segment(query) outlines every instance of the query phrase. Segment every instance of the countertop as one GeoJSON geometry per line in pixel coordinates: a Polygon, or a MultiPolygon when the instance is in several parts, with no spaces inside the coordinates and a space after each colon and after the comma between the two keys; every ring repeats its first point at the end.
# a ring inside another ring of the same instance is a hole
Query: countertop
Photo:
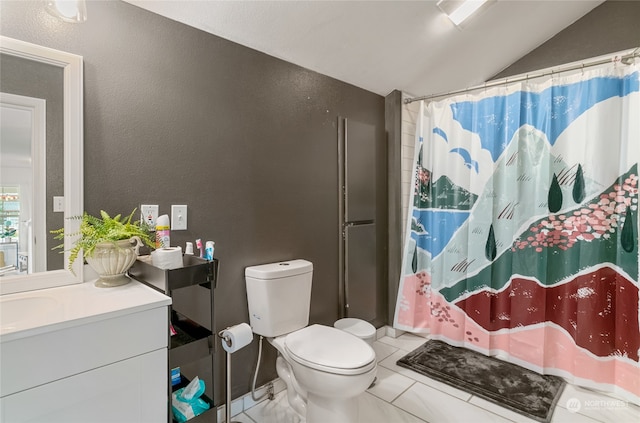
{"type": "Polygon", "coordinates": [[[0,343],[80,325],[159,307],[167,306],[172,303],[171,298],[135,280],[125,285],[109,288],[97,288],[92,281],[59,287],[4,295],[0,296],[0,343]]]}

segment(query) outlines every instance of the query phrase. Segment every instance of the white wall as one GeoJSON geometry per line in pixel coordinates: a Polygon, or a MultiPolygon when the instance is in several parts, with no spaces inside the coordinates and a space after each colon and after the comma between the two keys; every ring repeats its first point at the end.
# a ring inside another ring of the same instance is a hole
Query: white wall
{"type": "MultiPolygon", "coordinates": [[[[408,104],[403,103],[402,110],[401,151],[401,176],[402,198],[402,229],[403,227],[402,240],[404,245],[406,233],[407,216],[409,212],[409,207],[410,197],[413,191],[412,180],[414,169],[415,136],[416,128],[416,122],[419,110],[419,102],[415,102],[408,104]]],[[[403,100],[408,96],[403,94],[403,100]]]]}

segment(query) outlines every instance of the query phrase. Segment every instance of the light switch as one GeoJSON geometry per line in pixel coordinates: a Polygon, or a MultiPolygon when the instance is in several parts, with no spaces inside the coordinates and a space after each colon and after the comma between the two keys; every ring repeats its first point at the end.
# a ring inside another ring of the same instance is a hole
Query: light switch
{"type": "Polygon", "coordinates": [[[187,230],[187,205],[171,205],[171,230],[187,230]]]}

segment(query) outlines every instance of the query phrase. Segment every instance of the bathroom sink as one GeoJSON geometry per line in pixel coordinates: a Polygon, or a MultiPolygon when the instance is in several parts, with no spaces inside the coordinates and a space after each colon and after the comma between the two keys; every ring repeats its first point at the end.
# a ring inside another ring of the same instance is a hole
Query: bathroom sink
{"type": "Polygon", "coordinates": [[[14,299],[4,298],[0,301],[0,334],[19,329],[26,323],[31,323],[35,320],[43,320],[51,317],[51,315],[62,311],[60,302],[55,298],[43,296],[32,296],[34,297],[18,298],[14,299]]]}

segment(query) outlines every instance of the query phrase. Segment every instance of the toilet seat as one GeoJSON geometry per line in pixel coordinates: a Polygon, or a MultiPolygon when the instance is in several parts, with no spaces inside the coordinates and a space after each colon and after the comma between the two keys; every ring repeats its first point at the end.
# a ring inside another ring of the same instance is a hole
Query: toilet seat
{"type": "Polygon", "coordinates": [[[311,325],[287,335],[284,340],[284,346],[291,359],[307,367],[329,373],[345,375],[355,375],[365,373],[376,366],[376,360],[375,353],[369,344],[356,336],[332,327],[320,325],[311,325]]]}

